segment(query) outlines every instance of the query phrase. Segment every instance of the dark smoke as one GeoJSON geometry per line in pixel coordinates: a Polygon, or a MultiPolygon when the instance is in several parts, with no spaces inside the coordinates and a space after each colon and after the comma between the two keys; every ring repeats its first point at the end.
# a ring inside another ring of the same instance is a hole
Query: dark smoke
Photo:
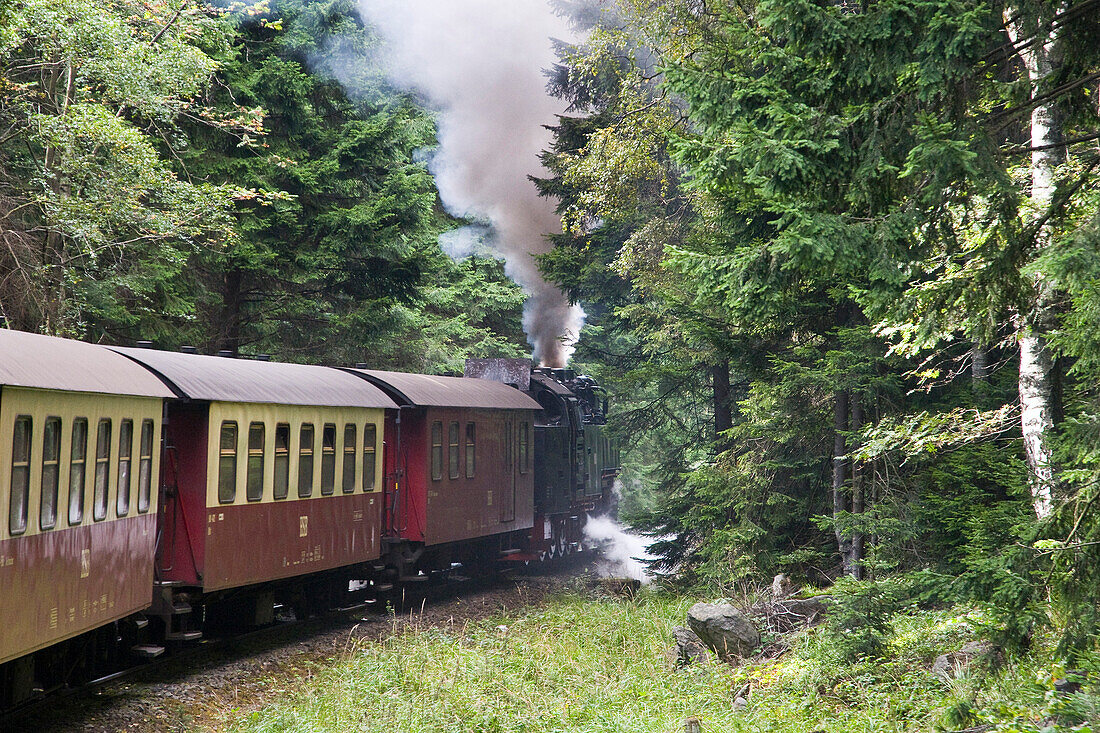
{"type": "Polygon", "coordinates": [[[506,259],[506,272],[528,292],[523,322],[537,360],[547,366],[565,366],[585,317],[579,306],[570,305],[559,289],[543,280],[532,257],[551,248],[547,235],[561,230],[552,203],[539,197],[528,175],[545,175],[537,156],[550,141],[550,132],[543,127],[565,110],[562,102],[547,95],[544,71],[555,63],[551,38],[571,40],[570,24],[555,14],[544,0],[360,0],[361,13],[387,41],[385,56],[394,82],[424,94],[439,110],[439,148],[431,163],[443,203],[454,216],[491,223],[494,235],[487,240],[506,259]]]}

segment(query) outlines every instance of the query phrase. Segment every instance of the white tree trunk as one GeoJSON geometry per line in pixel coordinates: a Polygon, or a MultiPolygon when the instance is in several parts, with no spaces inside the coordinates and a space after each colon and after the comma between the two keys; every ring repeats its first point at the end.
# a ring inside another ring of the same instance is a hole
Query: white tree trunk
{"type": "Polygon", "coordinates": [[[1022,431],[1031,487],[1032,502],[1036,516],[1041,519],[1048,517],[1052,512],[1055,481],[1050,436],[1053,429],[1052,408],[1053,378],[1053,364],[1044,335],[1037,333],[1034,329],[1026,328],[1018,338],[1020,351],[1019,372],[1019,395],[1022,411],[1022,431]]]}
{"type": "MultiPolygon", "coordinates": [[[[1039,519],[1047,518],[1053,511],[1056,479],[1051,446],[1053,426],[1054,363],[1048,348],[1047,335],[1053,325],[1053,296],[1050,285],[1040,274],[1033,281],[1034,294],[1029,310],[1018,315],[1017,330],[1020,352],[1019,375],[1019,397],[1022,410],[1022,431],[1034,510],[1039,519]]],[[[1033,100],[1048,91],[1048,82],[1061,59],[1061,44],[1058,31],[1053,28],[1053,18],[1066,9],[1061,2],[1047,7],[1038,3],[1029,7],[1006,7],[1005,14],[1010,38],[1013,42],[1024,41],[1034,34],[1036,39],[1018,52],[1027,71],[1033,100]]],[[[1056,168],[1065,160],[1062,131],[1054,98],[1033,107],[1031,118],[1031,215],[1037,221],[1046,216],[1054,196],[1056,168]]],[[[1036,233],[1035,247],[1037,252],[1049,246],[1053,235],[1049,224],[1043,224],[1036,233]]]]}

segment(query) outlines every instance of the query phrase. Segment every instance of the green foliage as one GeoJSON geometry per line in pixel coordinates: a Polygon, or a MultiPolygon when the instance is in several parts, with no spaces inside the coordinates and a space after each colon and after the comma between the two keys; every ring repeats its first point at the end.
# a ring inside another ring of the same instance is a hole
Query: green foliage
{"type": "Polygon", "coordinates": [[[690,600],[645,592],[635,601],[596,599],[574,595],[553,599],[537,610],[506,614],[473,623],[429,625],[414,619],[404,632],[379,641],[358,641],[336,658],[310,670],[307,681],[275,679],[271,683],[294,688],[257,711],[227,711],[219,721],[234,731],[333,731],[359,727],[470,731],[668,731],[682,729],[685,718],[696,717],[704,729],[736,732],[829,730],[834,732],[959,730],[985,725],[997,731],[1086,731],[1097,726],[1097,689],[1087,678],[1080,693],[1056,693],[1055,681],[1067,677],[1066,667],[1042,649],[1001,666],[971,665],[958,677],[943,678],[930,673],[931,661],[973,639],[976,614],[962,607],[931,611],[886,612],[878,601],[878,653],[847,662],[839,656],[835,636],[822,626],[790,637],[791,649],[777,658],[748,660],[732,668],[716,663],[679,667],[670,650],[672,627],[681,624],[690,600]],[[743,708],[731,704],[736,695],[747,698],[743,708]]]}
{"type": "Polygon", "coordinates": [[[256,126],[256,114],[236,107],[210,108],[197,101],[217,63],[209,53],[225,46],[225,28],[191,0],[150,5],[133,1],[24,0],[6,4],[0,20],[0,139],[0,223],[7,245],[0,250],[0,313],[10,326],[99,339],[105,330],[116,333],[190,309],[175,283],[191,254],[221,247],[233,241],[229,215],[234,199],[246,194],[233,182],[217,184],[181,177],[161,152],[161,144],[179,138],[181,121],[188,116],[232,132],[256,126]]]}

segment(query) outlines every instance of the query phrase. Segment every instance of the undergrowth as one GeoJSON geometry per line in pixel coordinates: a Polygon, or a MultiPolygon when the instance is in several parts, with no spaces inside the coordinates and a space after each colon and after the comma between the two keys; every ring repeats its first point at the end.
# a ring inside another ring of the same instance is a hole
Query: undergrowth
{"type": "Polygon", "coordinates": [[[844,732],[961,730],[969,727],[1013,733],[1048,731],[1092,731],[1087,722],[1096,717],[1096,699],[1086,692],[1066,696],[1055,692],[1053,683],[1067,671],[1041,650],[1026,657],[1011,656],[998,666],[976,665],[947,677],[932,675],[932,660],[972,639],[982,620],[966,609],[903,612],[889,618],[871,655],[853,657],[841,630],[827,624],[793,635],[790,650],[778,658],[752,661],[735,668],[715,663],[679,668],[672,647],[672,627],[682,624],[692,600],[649,591],[634,600],[593,598],[578,593],[561,597],[542,608],[471,624],[416,628],[382,642],[356,642],[303,685],[301,690],[280,703],[239,717],[232,724],[232,731],[353,731],[523,733],[560,731],[602,733],[683,731],[685,718],[698,718],[704,731],[844,732]]]}

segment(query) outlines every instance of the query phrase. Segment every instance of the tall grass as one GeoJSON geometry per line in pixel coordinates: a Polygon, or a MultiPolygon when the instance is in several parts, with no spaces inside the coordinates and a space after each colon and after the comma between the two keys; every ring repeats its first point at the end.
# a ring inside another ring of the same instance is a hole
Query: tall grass
{"type": "Polygon", "coordinates": [[[798,636],[791,651],[778,659],[734,668],[718,664],[677,668],[671,646],[671,628],[682,623],[690,601],[651,593],[631,602],[570,595],[535,610],[471,624],[414,629],[380,642],[357,642],[286,700],[233,721],[232,731],[308,731],[532,733],[550,732],[609,733],[682,731],[685,718],[699,718],[704,733],[715,731],[933,731],[963,718],[990,693],[1023,704],[1035,692],[1035,669],[1013,666],[980,684],[967,677],[951,682],[933,676],[928,669],[935,655],[954,648],[971,635],[964,616],[945,611],[899,616],[884,654],[872,660],[844,664],[831,651],[830,641],[819,629],[798,636]],[[734,705],[737,694],[748,694],[748,705],[734,705]]]}

